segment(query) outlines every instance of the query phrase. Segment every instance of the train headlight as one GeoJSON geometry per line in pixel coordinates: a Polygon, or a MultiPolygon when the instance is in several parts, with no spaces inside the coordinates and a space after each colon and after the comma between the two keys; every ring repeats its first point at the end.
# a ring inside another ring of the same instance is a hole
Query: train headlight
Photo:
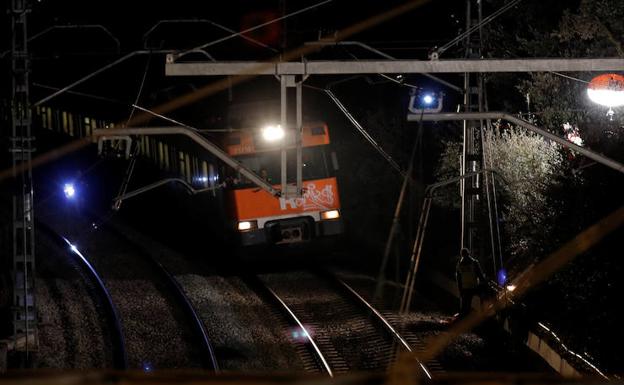
{"type": "Polygon", "coordinates": [[[282,129],[280,125],[275,125],[277,126],[268,126],[262,129],[262,134],[263,138],[267,141],[272,142],[280,140],[284,138],[285,134],[284,130],[282,129]]]}
{"type": "Polygon", "coordinates": [[[331,210],[327,211],[321,212],[321,219],[324,220],[329,220],[336,219],[340,218],[340,214],[339,210],[331,210]]]}
{"type": "Polygon", "coordinates": [[[242,221],[238,222],[238,230],[241,231],[247,231],[252,230],[257,228],[257,221],[255,220],[251,221],[242,221]]]}

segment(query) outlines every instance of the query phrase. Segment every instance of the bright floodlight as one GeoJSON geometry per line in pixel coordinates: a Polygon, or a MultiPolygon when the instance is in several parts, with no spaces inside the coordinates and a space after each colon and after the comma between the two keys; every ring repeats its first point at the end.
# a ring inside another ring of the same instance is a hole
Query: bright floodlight
{"type": "Polygon", "coordinates": [[[599,89],[587,89],[589,99],[596,103],[610,108],[624,106],[624,91],[619,90],[599,89]]]}
{"type": "Polygon", "coordinates": [[[263,138],[267,141],[277,141],[282,139],[285,135],[284,131],[279,124],[275,126],[269,126],[265,127],[262,131],[263,138]]]}
{"type": "Polygon", "coordinates": [[[429,105],[433,103],[434,99],[432,95],[427,94],[427,95],[424,96],[422,100],[427,105],[429,105]]]}
{"type": "Polygon", "coordinates": [[[66,198],[70,199],[74,197],[76,192],[73,184],[71,183],[66,183],[63,188],[63,191],[66,197],[66,198]]]}

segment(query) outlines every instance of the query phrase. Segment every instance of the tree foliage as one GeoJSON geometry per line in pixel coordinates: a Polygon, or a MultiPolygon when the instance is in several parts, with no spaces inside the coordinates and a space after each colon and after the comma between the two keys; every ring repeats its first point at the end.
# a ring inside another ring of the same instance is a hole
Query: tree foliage
{"type": "MultiPolygon", "coordinates": [[[[624,0],[581,0],[564,2],[548,0],[525,0],[514,10],[486,27],[486,56],[499,58],[538,57],[624,57],[624,0]]],[[[580,352],[588,352],[598,360],[598,364],[612,370],[621,370],[622,355],[616,347],[624,341],[615,337],[623,320],[612,311],[621,300],[615,289],[624,271],[624,264],[612,254],[618,236],[612,236],[577,259],[536,292],[530,301],[541,310],[540,317],[550,321],[567,343],[580,352]]],[[[497,96],[490,99],[492,109],[501,108],[510,112],[527,111],[526,96],[530,98],[530,108],[535,117],[536,124],[556,134],[564,135],[564,124],[569,123],[579,129],[580,136],[587,147],[621,161],[624,157],[624,109],[618,108],[612,121],[605,117],[607,108],[593,104],[588,98],[586,91],[587,83],[599,73],[566,73],[505,74],[488,76],[488,92],[497,96]]],[[[568,162],[564,156],[562,174],[553,176],[560,181],[551,185],[546,196],[547,207],[552,213],[543,215],[546,227],[534,226],[545,232],[529,234],[528,241],[544,246],[543,254],[547,254],[622,204],[623,177],[600,165],[593,165],[580,157],[568,162]],[[571,177],[575,166],[582,178],[571,177]]],[[[485,3],[495,9],[504,4],[505,0],[491,0],[485,3]]]]}
{"type": "Polygon", "coordinates": [[[507,259],[520,259],[525,265],[542,256],[547,245],[545,235],[553,232],[550,225],[559,212],[553,208],[549,199],[549,194],[561,181],[565,176],[566,167],[560,146],[546,140],[542,137],[518,127],[508,126],[502,127],[502,123],[496,123],[493,130],[486,131],[484,149],[488,163],[487,167],[495,170],[500,177],[496,182],[503,199],[502,214],[503,229],[507,239],[507,259]]]}
{"type": "MultiPolygon", "coordinates": [[[[560,146],[546,140],[540,136],[522,129],[496,122],[492,129],[485,132],[484,149],[486,156],[486,167],[495,171],[495,178],[498,197],[501,201],[501,211],[500,216],[506,240],[506,260],[513,260],[517,263],[525,266],[544,254],[548,242],[545,235],[552,232],[550,225],[559,213],[549,198],[550,191],[558,186],[567,175],[567,166],[560,146]]],[[[446,180],[459,175],[459,161],[462,151],[462,143],[458,142],[448,141],[438,163],[436,175],[439,181],[446,180]]],[[[445,189],[436,202],[457,209],[461,204],[457,189],[445,189]]]]}

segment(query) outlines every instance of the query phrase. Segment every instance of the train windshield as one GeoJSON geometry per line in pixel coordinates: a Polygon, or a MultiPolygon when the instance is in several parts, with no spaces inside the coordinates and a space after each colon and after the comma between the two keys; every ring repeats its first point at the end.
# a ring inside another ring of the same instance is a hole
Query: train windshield
{"type": "MultiPolygon", "coordinates": [[[[240,156],[235,158],[244,165],[273,184],[279,184],[281,180],[280,166],[281,162],[281,151],[271,151],[240,156]]],[[[303,180],[311,180],[327,178],[331,176],[329,170],[327,160],[323,146],[317,146],[315,147],[306,147],[302,149],[303,173],[303,180]]],[[[294,148],[287,150],[288,164],[287,174],[289,183],[296,183],[296,153],[294,148]]],[[[253,184],[246,178],[240,174],[235,177],[233,184],[234,188],[240,188],[251,187],[253,184]]]]}

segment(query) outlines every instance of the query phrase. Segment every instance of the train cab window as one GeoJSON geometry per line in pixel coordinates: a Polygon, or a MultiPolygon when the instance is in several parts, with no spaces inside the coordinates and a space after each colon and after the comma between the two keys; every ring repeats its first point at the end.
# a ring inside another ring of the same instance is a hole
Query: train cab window
{"type": "MultiPolygon", "coordinates": [[[[281,153],[278,151],[272,151],[241,156],[237,158],[242,164],[273,184],[279,184],[281,181],[281,153]]],[[[327,178],[331,176],[328,167],[328,162],[326,158],[324,149],[320,147],[309,147],[303,148],[302,155],[302,160],[303,180],[311,180],[327,178]]],[[[288,177],[288,183],[296,183],[296,153],[294,149],[289,149],[287,153],[288,163],[287,175],[288,177]]],[[[254,186],[249,180],[240,174],[228,176],[233,188],[246,188],[254,186]]]]}

